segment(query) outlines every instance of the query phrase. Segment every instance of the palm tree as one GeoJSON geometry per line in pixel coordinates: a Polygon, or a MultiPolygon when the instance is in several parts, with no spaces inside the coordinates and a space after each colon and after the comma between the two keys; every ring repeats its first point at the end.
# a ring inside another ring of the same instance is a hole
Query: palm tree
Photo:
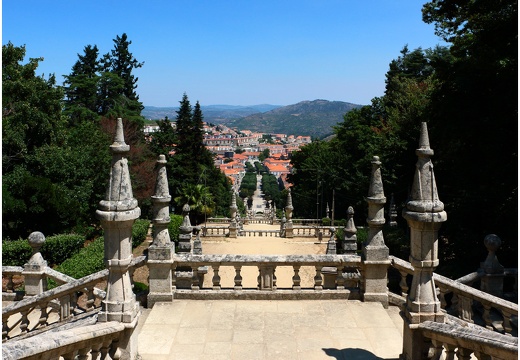
{"type": "Polygon", "coordinates": [[[178,208],[182,208],[183,204],[188,204],[190,207],[190,214],[195,224],[201,223],[207,216],[211,216],[215,207],[215,203],[213,199],[213,196],[210,192],[209,188],[201,184],[195,184],[187,183],[182,186],[181,195],[177,196],[174,200],[178,208]]]}

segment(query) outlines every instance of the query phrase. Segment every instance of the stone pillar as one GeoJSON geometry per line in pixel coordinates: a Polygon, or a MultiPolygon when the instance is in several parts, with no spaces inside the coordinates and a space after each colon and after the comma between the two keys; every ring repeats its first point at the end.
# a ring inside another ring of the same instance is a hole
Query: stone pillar
{"type": "Polygon", "coordinates": [[[147,299],[147,307],[152,308],[155,303],[165,301],[170,302],[173,300],[172,283],[172,272],[173,256],[175,252],[175,244],[171,242],[168,227],[170,222],[169,207],[171,197],[169,193],[167,174],[165,166],[167,162],[164,155],[160,155],[157,161],[158,172],[156,180],[155,193],[151,198],[153,206],[153,217],[152,221],[154,228],[154,236],[153,241],[148,250],[149,286],[149,293],[147,299]]]}
{"type": "Polygon", "coordinates": [[[414,269],[412,284],[407,299],[404,312],[403,350],[401,358],[406,360],[421,359],[428,350],[421,333],[416,330],[417,326],[424,321],[444,322],[444,315],[441,310],[441,304],[436,295],[436,289],[433,277],[433,271],[438,265],[438,231],[441,225],[447,218],[443,203],[439,199],[433,169],[433,165],[430,158],[434,152],[430,147],[426,123],[422,123],[419,146],[416,152],[418,159],[410,197],[403,212],[403,216],[407,221],[410,228],[411,248],[410,261],[414,269]]]}
{"type": "Polygon", "coordinates": [[[342,251],[344,254],[348,254],[357,255],[357,229],[354,223],[354,218],[353,220],[354,213],[354,209],[350,205],[347,211],[348,218],[347,223],[344,229],[344,238],[342,244],[342,251]]]}
{"type": "Polygon", "coordinates": [[[287,203],[285,209],[285,215],[286,219],[285,228],[285,237],[288,238],[293,238],[293,230],[292,213],[294,209],[292,203],[291,189],[289,187],[288,192],[287,199],[287,203]]]}
{"type": "Polygon", "coordinates": [[[496,256],[496,251],[501,247],[501,240],[496,234],[489,234],[484,239],[484,243],[488,251],[488,255],[485,261],[480,264],[480,270],[483,274],[481,278],[481,290],[498,297],[503,297],[503,286],[505,274],[504,272],[504,268],[499,262],[496,256]]]}
{"type": "MultiPolygon", "coordinates": [[[[323,289],[332,289],[336,288],[336,280],[338,272],[336,267],[322,267],[323,283],[323,289]]],[[[336,239],[335,240],[336,228],[331,226],[330,231],[330,237],[327,243],[326,254],[329,255],[333,255],[337,254],[336,239]]],[[[341,276],[343,267],[341,270],[341,276]]]]}
{"type": "Polygon", "coordinates": [[[24,266],[22,275],[24,275],[25,293],[28,296],[38,295],[47,290],[47,281],[45,273],[45,270],[47,266],[47,262],[43,258],[40,252],[41,247],[45,241],[45,236],[40,232],[33,232],[29,235],[28,242],[32,249],[32,255],[28,262],[24,266]]]}
{"type": "Polygon", "coordinates": [[[236,217],[238,206],[237,208],[236,201],[236,195],[233,189],[232,191],[232,202],[230,208],[231,221],[229,227],[229,237],[232,238],[237,238],[237,222],[236,217]]]}
{"type": "Polygon", "coordinates": [[[363,287],[363,301],[372,302],[380,302],[386,309],[388,305],[387,271],[390,264],[389,255],[389,249],[385,244],[382,229],[385,223],[384,210],[384,205],[386,201],[384,194],[379,157],[374,156],[372,162],[372,170],[368,195],[367,199],[368,207],[368,215],[367,222],[369,227],[367,240],[363,249],[363,264],[364,268],[363,287]]]}
{"type": "MultiPolygon", "coordinates": [[[[193,228],[190,221],[189,216],[190,206],[187,204],[185,204],[182,209],[183,213],[183,221],[179,229],[179,242],[178,253],[192,253],[192,242],[191,244],[193,228]]],[[[191,289],[191,286],[193,274],[193,269],[190,267],[177,267],[175,270],[175,274],[176,280],[175,284],[176,288],[183,289],[191,289]]]]}
{"type": "Polygon", "coordinates": [[[120,338],[118,345],[121,352],[121,359],[135,359],[137,355],[137,335],[134,331],[139,317],[139,305],[133,293],[129,268],[132,258],[132,227],[135,220],[140,216],[141,212],[137,202],[133,195],[128,167],[127,155],[130,149],[124,140],[122,119],[118,117],[114,142],[110,147],[112,158],[109,182],[107,188],[105,199],[100,202],[96,215],[99,220],[104,231],[104,253],[105,264],[109,271],[107,291],[106,296],[102,303],[102,307],[98,317],[98,322],[104,322],[115,321],[124,323],[127,328],[120,338]]]}

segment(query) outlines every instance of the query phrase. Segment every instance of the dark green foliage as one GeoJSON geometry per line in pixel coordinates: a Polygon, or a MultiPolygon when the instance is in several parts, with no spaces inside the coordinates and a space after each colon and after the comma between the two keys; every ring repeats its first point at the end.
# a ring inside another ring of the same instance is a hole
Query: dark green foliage
{"type": "Polygon", "coordinates": [[[23,266],[30,258],[32,254],[32,250],[28,243],[27,239],[19,239],[21,240],[2,241],[2,266],[23,266]]]}
{"type": "MultiPolygon", "coordinates": [[[[40,250],[42,256],[50,267],[61,263],[81,250],[85,242],[85,236],[74,234],[64,234],[46,237],[46,240],[40,250]]],[[[2,242],[2,264],[5,266],[23,266],[30,258],[32,254],[32,250],[27,239],[21,239],[19,240],[2,242]]]]}
{"type": "Polygon", "coordinates": [[[156,156],[163,155],[167,156],[173,149],[176,141],[176,134],[172,126],[172,122],[167,118],[163,120],[160,120],[156,122],[160,129],[151,135],[151,140],[149,144],[151,150],[156,156]]]}
{"type": "MultiPolygon", "coordinates": [[[[197,185],[208,189],[214,204],[211,215],[225,215],[229,214],[230,198],[230,184],[225,175],[215,168],[213,156],[202,143],[202,131],[203,117],[198,101],[193,109],[186,94],[184,94],[177,112],[177,139],[175,149],[175,155],[170,158],[167,165],[170,193],[174,199],[184,196],[187,189],[192,189],[197,185]]],[[[199,219],[210,214],[199,212],[195,216],[199,219]]],[[[180,213],[182,208],[176,205],[176,212],[180,213]]]]}
{"type": "Polygon", "coordinates": [[[241,182],[241,185],[239,191],[239,195],[242,199],[253,196],[254,191],[256,190],[257,186],[256,172],[246,172],[241,182]]]}
{"type": "Polygon", "coordinates": [[[89,244],[78,253],[66,260],[58,266],[57,265],[56,270],[72,277],[78,279],[83,277],[105,269],[104,258],[104,240],[102,236],[89,244]]]}
{"type": "Polygon", "coordinates": [[[264,174],[262,177],[262,191],[264,194],[264,199],[267,201],[273,201],[274,204],[275,202],[277,209],[283,206],[279,184],[277,179],[275,175],[269,174],[264,174]]]}
{"type": "Polygon", "coordinates": [[[149,220],[141,219],[136,219],[133,225],[132,230],[132,247],[134,248],[138,246],[143,242],[145,241],[147,236],[149,227],[150,226],[150,222],[149,220]]]}
{"type": "Polygon", "coordinates": [[[182,224],[183,218],[181,215],[170,214],[170,222],[168,226],[168,230],[170,237],[170,241],[173,242],[178,243],[179,236],[180,232],[179,233],[179,228],[182,224]]]}

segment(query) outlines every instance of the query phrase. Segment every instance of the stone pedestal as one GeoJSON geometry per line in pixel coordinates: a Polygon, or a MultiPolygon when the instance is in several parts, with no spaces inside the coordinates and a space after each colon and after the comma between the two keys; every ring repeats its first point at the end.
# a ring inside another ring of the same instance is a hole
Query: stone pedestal
{"type": "Polygon", "coordinates": [[[148,248],[148,259],[147,263],[149,270],[149,293],[147,299],[147,307],[151,309],[156,302],[170,302],[173,300],[172,283],[172,273],[173,255],[175,252],[174,243],[170,243],[162,246],[158,246],[153,244],[148,248]]]}
{"type": "Polygon", "coordinates": [[[369,228],[367,240],[363,249],[363,265],[364,269],[363,284],[363,301],[380,302],[386,309],[388,306],[387,270],[390,264],[389,255],[389,249],[385,244],[382,229],[385,223],[384,212],[384,205],[386,201],[384,194],[383,186],[380,168],[381,163],[378,157],[374,156],[372,163],[372,172],[368,197],[367,196],[368,210],[368,216],[367,221],[369,228]]]}
{"type": "Polygon", "coordinates": [[[34,232],[29,235],[28,242],[34,252],[28,262],[24,266],[22,273],[24,277],[25,294],[29,296],[38,295],[47,290],[47,281],[45,271],[47,263],[43,258],[40,252],[41,247],[45,241],[45,236],[40,232],[34,232]]]}
{"type": "Polygon", "coordinates": [[[501,245],[501,240],[496,234],[489,234],[484,238],[484,243],[488,251],[488,255],[485,261],[481,263],[480,269],[482,273],[481,282],[481,290],[498,297],[503,297],[504,293],[503,289],[505,273],[504,272],[504,268],[499,262],[496,256],[496,252],[501,245]]]}

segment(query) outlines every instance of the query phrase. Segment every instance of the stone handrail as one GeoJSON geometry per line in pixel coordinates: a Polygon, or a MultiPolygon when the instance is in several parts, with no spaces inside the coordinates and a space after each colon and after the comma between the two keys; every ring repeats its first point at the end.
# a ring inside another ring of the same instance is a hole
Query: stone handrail
{"type": "Polygon", "coordinates": [[[359,271],[355,274],[351,271],[344,272],[345,268],[361,268],[361,258],[356,255],[209,255],[176,254],[173,259],[172,269],[181,267],[192,269],[191,285],[186,289],[176,288],[176,277],[173,278],[175,298],[206,299],[210,298],[221,299],[272,299],[337,298],[348,299],[350,291],[346,285],[348,281],[359,275],[359,271]],[[292,288],[281,289],[277,287],[275,271],[278,266],[293,266],[292,288]],[[257,287],[252,289],[242,287],[242,267],[257,267],[259,272],[257,279],[257,287]],[[221,279],[219,273],[221,266],[235,267],[234,287],[224,288],[220,284],[221,279]],[[314,285],[309,288],[302,288],[299,272],[302,266],[315,267],[314,285]],[[212,288],[204,288],[197,274],[200,267],[211,267],[213,271],[212,288]],[[326,268],[338,271],[334,275],[334,284],[332,288],[324,290],[324,275],[322,271],[326,268]]]}
{"type": "Polygon", "coordinates": [[[309,226],[295,225],[297,226],[293,226],[293,236],[300,236],[305,237],[305,236],[318,238],[320,233],[321,233],[323,237],[330,237],[330,226],[309,226]]]}
{"type": "Polygon", "coordinates": [[[46,333],[42,335],[28,338],[19,341],[9,342],[2,344],[2,358],[5,360],[29,360],[46,358],[47,359],[57,359],[61,357],[65,360],[71,360],[76,358],[83,359],[90,358],[96,360],[100,354],[102,359],[106,359],[109,354],[111,358],[116,358],[118,347],[118,341],[120,333],[125,330],[124,324],[117,322],[106,322],[92,325],[74,328],[64,331],[52,333],[46,333]]]}
{"type": "Polygon", "coordinates": [[[220,223],[229,224],[231,222],[231,218],[217,218],[209,217],[211,218],[207,218],[206,221],[208,223],[220,223]]]}
{"type": "Polygon", "coordinates": [[[313,225],[320,225],[322,224],[322,220],[320,219],[292,219],[293,224],[298,225],[310,224],[313,225]]]}
{"type": "Polygon", "coordinates": [[[429,340],[434,353],[433,359],[439,359],[444,351],[446,359],[454,359],[456,354],[458,359],[470,359],[471,354],[480,359],[497,359],[512,360],[518,358],[518,338],[504,335],[482,328],[463,326],[455,324],[427,321],[418,325],[424,338],[429,340]]]}
{"type": "MultiPolygon", "coordinates": [[[[67,282],[55,288],[10,304],[2,309],[2,320],[3,324],[2,339],[7,339],[36,330],[57,322],[62,322],[80,314],[92,311],[100,307],[100,300],[106,296],[106,292],[94,286],[108,279],[108,270],[106,269],[77,280],[46,267],[45,272],[51,278],[67,282]],[[54,320],[50,318],[51,313],[55,312],[54,307],[60,308],[54,320]],[[30,319],[31,313],[35,313],[38,319],[30,319]],[[84,295],[82,300],[77,294],[84,295]]],[[[140,256],[132,259],[130,267],[132,272],[137,268],[146,265],[146,256],[140,256]]],[[[6,270],[13,272],[19,270],[12,267],[6,270]]],[[[7,268],[3,266],[2,271],[7,268]]]]}
{"type": "Polygon", "coordinates": [[[9,339],[20,334],[24,334],[29,332],[49,325],[55,322],[60,322],[82,313],[92,311],[99,306],[94,295],[94,288],[96,284],[108,278],[108,270],[105,269],[99,272],[46,291],[39,295],[31,296],[2,308],[2,340],[9,339]],[[51,306],[52,301],[59,303],[59,311],[58,318],[53,321],[49,318],[50,313],[54,311],[51,306]],[[86,295],[86,300],[83,306],[78,306],[78,292],[86,295]],[[38,319],[34,322],[29,319],[30,314],[39,309],[38,319]]]}
{"type": "MultiPolygon", "coordinates": [[[[471,287],[435,273],[434,274],[434,281],[439,290],[439,299],[441,303],[441,307],[446,310],[447,306],[446,296],[449,292],[457,295],[458,301],[455,311],[459,318],[472,323],[474,317],[473,308],[473,302],[479,303],[483,308],[483,319],[488,329],[497,328],[498,331],[502,331],[510,334],[512,330],[511,320],[512,316],[518,316],[518,304],[513,303],[471,287]],[[493,313],[500,317],[500,325],[492,321],[492,313],[492,309],[496,310],[493,313]]],[[[406,279],[406,275],[413,275],[413,267],[410,263],[390,255],[391,262],[391,266],[397,269],[401,275],[401,295],[406,296],[408,289],[406,279]]]]}
{"type": "Polygon", "coordinates": [[[205,237],[212,236],[226,236],[228,232],[229,228],[229,226],[202,226],[201,229],[201,236],[205,237]]]}
{"type": "Polygon", "coordinates": [[[15,291],[14,287],[13,278],[15,276],[21,276],[23,269],[23,267],[15,266],[2,266],[2,278],[7,277],[8,281],[7,280],[5,292],[9,293],[13,293],[15,291]]]}
{"type": "Polygon", "coordinates": [[[270,237],[280,237],[281,234],[279,230],[260,230],[256,229],[258,230],[240,230],[239,235],[244,236],[258,236],[263,237],[261,236],[270,237]]]}

